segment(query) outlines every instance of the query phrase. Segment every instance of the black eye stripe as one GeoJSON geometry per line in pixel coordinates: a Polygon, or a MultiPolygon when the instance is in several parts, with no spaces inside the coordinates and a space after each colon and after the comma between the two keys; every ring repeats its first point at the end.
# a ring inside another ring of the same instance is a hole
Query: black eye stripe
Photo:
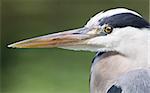
{"type": "Polygon", "coordinates": [[[114,27],[115,28],[120,28],[130,26],[138,28],[149,28],[150,26],[150,24],[142,18],[138,16],[131,13],[124,13],[120,14],[117,14],[109,17],[105,17],[105,18],[99,20],[99,25],[101,25],[101,26],[105,24],[108,24],[114,27]]]}

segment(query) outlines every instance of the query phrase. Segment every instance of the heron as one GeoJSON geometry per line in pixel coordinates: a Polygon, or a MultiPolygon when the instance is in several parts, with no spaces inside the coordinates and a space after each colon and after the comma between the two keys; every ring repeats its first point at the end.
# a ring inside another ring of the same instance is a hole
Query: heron
{"type": "Polygon", "coordinates": [[[46,35],[28,39],[8,45],[8,47],[17,48],[51,48],[56,47],[66,49],[81,51],[86,51],[97,52],[93,60],[91,65],[90,76],[90,93],[150,93],[150,26],[149,22],[144,19],[141,15],[133,10],[125,8],[113,8],[108,10],[100,12],[94,16],[82,27],[75,29],[46,35]]]}

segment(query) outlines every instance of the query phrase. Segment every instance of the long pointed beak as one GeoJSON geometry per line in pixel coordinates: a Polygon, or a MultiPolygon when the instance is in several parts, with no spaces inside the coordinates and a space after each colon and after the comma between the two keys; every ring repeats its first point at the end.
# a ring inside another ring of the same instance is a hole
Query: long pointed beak
{"type": "Polygon", "coordinates": [[[51,34],[43,36],[33,38],[25,40],[18,42],[8,45],[8,47],[17,48],[48,48],[57,47],[61,47],[69,45],[72,45],[70,46],[74,45],[84,43],[82,42],[93,37],[97,36],[99,34],[99,30],[94,28],[95,29],[84,28],[86,27],[82,28],[81,28],[73,30],[62,32],[57,33],[53,34],[51,34]]]}

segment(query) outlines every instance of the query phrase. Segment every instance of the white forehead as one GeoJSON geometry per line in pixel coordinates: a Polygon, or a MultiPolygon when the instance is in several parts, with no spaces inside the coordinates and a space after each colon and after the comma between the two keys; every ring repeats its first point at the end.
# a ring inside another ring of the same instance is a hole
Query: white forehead
{"type": "Polygon", "coordinates": [[[85,26],[86,27],[96,26],[100,24],[99,23],[98,21],[103,18],[112,16],[117,14],[126,13],[131,13],[138,16],[142,17],[142,16],[134,11],[128,9],[122,8],[115,8],[117,9],[112,9],[105,12],[103,12],[103,11],[97,14],[89,20],[85,26]]]}

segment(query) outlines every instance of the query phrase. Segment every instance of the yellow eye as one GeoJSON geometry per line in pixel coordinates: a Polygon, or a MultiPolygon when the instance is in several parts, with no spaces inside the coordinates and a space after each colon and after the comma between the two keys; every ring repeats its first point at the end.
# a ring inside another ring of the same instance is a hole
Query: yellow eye
{"type": "Polygon", "coordinates": [[[104,30],[105,33],[110,34],[112,32],[113,28],[110,26],[105,26],[103,30],[104,30]]]}

